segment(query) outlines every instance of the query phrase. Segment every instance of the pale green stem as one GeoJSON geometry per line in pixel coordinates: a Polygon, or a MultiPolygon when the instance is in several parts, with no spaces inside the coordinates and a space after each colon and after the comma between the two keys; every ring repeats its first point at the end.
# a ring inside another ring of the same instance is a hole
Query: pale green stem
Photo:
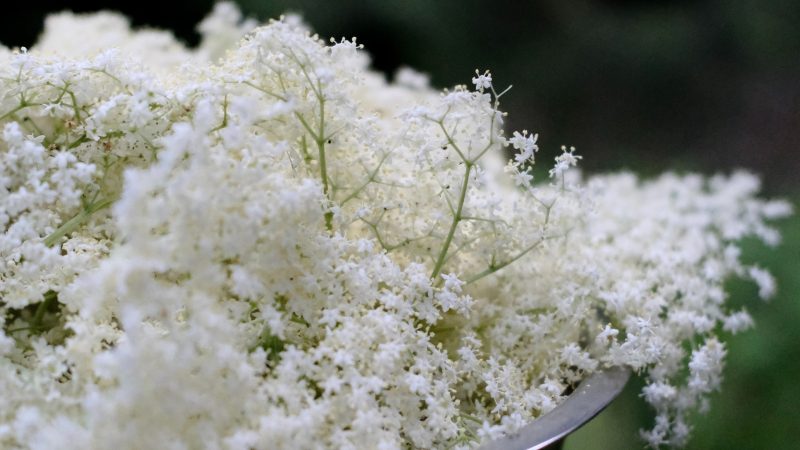
{"type": "MultiPolygon", "coordinates": [[[[314,87],[312,82],[306,73],[309,83],[312,83],[312,90],[317,98],[319,105],[319,112],[320,118],[317,132],[313,130],[310,125],[301,114],[295,112],[295,115],[302,125],[315,141],[318,149],[318,155],[320,170],[320,176],[323,186],[323,192],[327,199],[332,202],[330,191],[329,181],[327,173],[327,162],[325,148],[326,141],[325,130],[325,102],[321,90],[321,86],[314,87]]],[[[327,211],[324,216],[326,229],[331,233],[333,232],[333,212],[327,211]]],[[[305,69],[301,66],[304,73],[305,69]]]]}
{"type": "Polygon", "coordinates": [[[2,121],[11,116],[12,116],[19,111],[29,106],[29,105],[23,103],[6,113],[1,116],[0,117],[0,121],[2,121]]]}
{"type": "Polygon", "coordinates": [[[76,119],[80,122],[82,122],[82,120],[77,100],[75,95],[73,91],[68,91],[68,94],[72,102],[72,105],[76,119]]]}
{"type": "Polygon", "coordinates": [[[86,207],[44,239],[44,244],[49,247],[51,247],[60,241],[61,238],[73,232],[86,221],[90,218],[92,214],[107,207],[113,203],[113,200],[108,199],[104,200],[101,200],[86,207]]]}
{"type": "Polygon", "coordinates": [[[370,172],[367,179],[361,185],[339,202],[340,205],[343,205],[357,196],[361,192],[371,183],[376,182],[376,178],[379,171],[381,167],[385,161],[388,157],[389,153],[385,153],[382,157],[375,169],[370,172]]]}
{"type": "MultiPolygon", "coordinates": [[[[319,129],[316,139],[318,150],[320,170],[320,175],[323,185],[323,192],[326,198],[330,201],[329,186],[327,171],[327,165],[325,149],[326,138],[324,133],[325,117],[324,101],[320,92],[319,101],[320,116],[319,129]]],[[[333,215],[333,211],[326,211],[324,216],[326,229],[331,233],[333,232],[333,222],[332,224],[333,215]]]]}
{"type": "Polygon", "coordinates": [[[220,130],[225,128],[228,124],[228,97],[227,94],[224,98],[223,103],[223,117],[222,122],[218,126],[211,130],[211,132],[219,131],[220,130]]]}
{"type": "Polygon", "coordinates": [[[438,256],[431,275],[431,280],[437,280],[441,272],[449,250],[450,245],[454,237],[458,225],[462,219],[462,213],[467,191],[471,170],[473,165],[470,161],[465,161],[465,175],[462,183],[459,200],[457,205],[451,225],[442,247],[438,256]]]}
{"type": "Polygon", "coordinates": [[[543,238],[522,251],[510,259],[499,263],[493,263],[485,270],[475,275],[468,278],[465,282],[465,284],[470,284],[479,280],[485,277],[493,274],[518,260],[542,243],[545,239],[543,238]]]}

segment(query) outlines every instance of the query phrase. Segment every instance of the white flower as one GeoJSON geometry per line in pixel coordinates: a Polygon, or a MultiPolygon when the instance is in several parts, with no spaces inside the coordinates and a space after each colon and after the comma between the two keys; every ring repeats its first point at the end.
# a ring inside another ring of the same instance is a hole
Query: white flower
{"type": "Polygon", "coordinates": [[[37,46],[23,53],[0,52],[0,273],[0,393],[0,447],[7,448],[341,448],[466,448],[511,432],[549,411],[565,398],[565,389],[602,367],[627,365],[648,379],[642,395],[656,410],[655,427],[644,435],[652,445],[681,445],[687,438],[691,412],[704,409],[721,379],[725,347],[713,334],[720,328],[734,333],[753,325],[750,316],[725,304],[724,282],[734,276],[754,279],[763,298],[775,293],[775,281],[762,267],[743,265],[737,240],[750,235],[775,244],[780,236],[766,221],[790,213],[789,203],[757,199],[758,179],[745,173],[713,177],[668,174],[646,181],[625,173],[582,178],[573,168],[582,157],[565,148],[550,173],[558,182],[532,183],[538,135],[524,131],[503,138],[503,114],[490,72],[476,72],[473,91],[462,85],[440,94],[429,87],[427,77],[404,69],[393,85],[371,70],[356,39],[324,43],[293,15],[258,28],[230,3],[220,3],[199,27],[203,40],[197,49],[186,48],[165,31],[132,30],[124,17],[109,13],[51,16],[37,46]],[[509,145],[518,152],[509,162],[502,151],[509,145]]]}
{"type": "Polygon", "coordinates": [[[723,328],[728,332],[735,333],[751,328],[754,324],[752,317],[745,311],[739,311],[727,316],[724,320],[723,328]]]}
{"type": "Polygon", "coordinates": [[[574,154],[575,148],[570,146],[569,150],[564,146],[562,146],[562,154],[555,158],[556,164],[549,172],[550,177],[552,178],[560,176],[571,167],[577,166],[578,161],[583,158],[578,155],[574,154]]]}
{"type": "Polygon", "coordinates": [[[487,70],[482,74],[476,69],[476,75],[478,76],[472,78],[472,83],[474,84],[476,89],[482,92],[486,89],[490,89],[492,86],[492,78],[491,73],[487,70]]]}
{"type": "Polygon", "coordinates": [[[533,179],[533,175],[527,170],[523,171],[517,171],[514,175],[514,181],[517,186],[529,186],[533,179]]]}
{"type": "Polygon", "coordinates": [[[416,71],[411,68],[403,66],[399,68],[395,74],[394,79],[396,84],[402,86],[417,90],[421,90],[429,88],[430,84],[430,76],[426,74],[416,71]]]}
{"type": "Polygon", "coordinates": [[[748,273],[753,281],[757,284],[759,291],[759,297],[764,300],[770,299],[774,294],[776,290],[775,280],[769,272],[761,268],[753,266],[749,269],[748,273]]]}
{"type": "Polygon", "coordinates": [[[457,274],[440,274],[445,283],[444,285],[445,289],[449,290],[456,293],[461,293],[464,282],[458,279],[457,274]]]}

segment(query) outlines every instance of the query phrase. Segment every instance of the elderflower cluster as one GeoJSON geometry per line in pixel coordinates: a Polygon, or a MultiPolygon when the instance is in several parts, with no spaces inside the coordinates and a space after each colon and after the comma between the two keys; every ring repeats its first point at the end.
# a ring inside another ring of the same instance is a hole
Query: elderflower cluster
{"type": "Polygon", "coordinates": [[[775,292],[774,280],[762,268],[741,263],[737,241],[753,235],[774,246],[780,237],[766,222],[791,213],[787,203],[757,199],[758,181],[746,173],[710,178],[669,174],[644,182],[627,173],[583,178],[573,168],[581,157],[570,147],[557,157],[548,181],[532,182],[538,135],[523,131],[504,138],[500,98],[490,72],[476,73],[472,88],[462,85],[438,94],[421,74],[404,68],[392,85],[368,68],[368,58],[354,39],[325,43],[292,16],[257,27],[230,4],[221,3],[199,27],[204,39],[197,49],[187,49],[166,32],[131,30],[125,18],[112,13],[52,15],[38,44],[29,51],[0,48],[0,444],[4,448],[208,448],[218,449],[331,448],[342,449],[470,448],[512,432],[557,406],[578,381],[611,365],[631,367],[648,379],[642,395],[658,412],[654,428],[643,434],[652,446],[683,444],[689,432],[688,414],[707,407],[707,396],[719,386],[725,349],[714,330],[739,331],[753,325],[746,311],[727,306],[723,283],[733,275],[754,280],[763,298],[775,292]],[[515,152],[506,164],[505,149],[515,152]]]}

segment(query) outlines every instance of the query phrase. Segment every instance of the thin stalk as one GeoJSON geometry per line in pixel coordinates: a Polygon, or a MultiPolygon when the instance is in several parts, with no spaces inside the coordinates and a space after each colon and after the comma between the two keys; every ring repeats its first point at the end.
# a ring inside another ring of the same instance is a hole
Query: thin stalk
{"type": "Polygon", "coordinates": [[[26,104],[21,104],[16,107],[1,116],[0,117],[0,121],[2,121],[11,116],[12,116],[19,111],[29,106],[26,104]]]}
{"type": "Polygon", "coordinates": [[[61,240],[61,238],[73,232],[81,225],[90,218],[92,214],[107,207],[113,203],[113,200],[109,199],[105,199],[92,204],[86,207],[44,239],[44,244],[49,247],[51,247],[61,240]]]}
{"type": "Polygon", "coordinates": [[[437,258],[434,268],[431,274],[431,279],[436,280],[440,274],[447,256],[448,251],[456,231],[458,225],[462,219],[462,213],[472,167],[473,163],[465,160],[465,173],[461,188],[459,199],[451,225],[442,247],[437,258]]]}
{"type": "Polygon", "coordinates": [[[69,90],[68,94],[72,102],[72,104],[73,110],[76,118],[79,122],[83,122],[81,117],[77,100],[75,95],[73,91],[69,90]]]}
{"type": "Polygon", "coordinates": [[[508,260],[498,263],[492,263],[488,268],[481,272],[468,278],[464,283],[468,285],[485,277],[493,274],[518,260],[535,248],[542,244],[546,238],[542,238],[517,254],[508,260]]]}
{"type": "Polygon", "coordinates": [[[367,179],[361,185],[339,202],[340,205],[343,205],[357,196],[361,192],[371,183],[376,182],[375,178],[376,178],[379,171],[385,161],[388,158],[389,154],[388,152],[383,155],[381,159],[375,168],[369,174],[367,179]]]}
{"type": "MultiPolygon", "coordinates": [[[[325,132],[324,134],[325,118],[324,100],[320,93],[319,99],[319,107],[320,113],[319,130],[316,136],[316,142],[318,149],[318,154],[320,169],[320,176],[322,180],[323,188],[323,192],[326,198],[330,201],[329,186],[327,171],[327,165],[325,147],[325,132]]],[[[325,212],[325,225],[328,232],[333,233],[333,225],[332,221],[333,217],[333,212],[329,210],[325,212]]]]}
{"type": "Polygon", "coordinates": [[[227,94],[224,98],[223,103],[223,117],[222,122],[218,126],[211,130],[211,132],[219,131],[220,130],[225,128],[228,124],[228,97],[227,94]]]}

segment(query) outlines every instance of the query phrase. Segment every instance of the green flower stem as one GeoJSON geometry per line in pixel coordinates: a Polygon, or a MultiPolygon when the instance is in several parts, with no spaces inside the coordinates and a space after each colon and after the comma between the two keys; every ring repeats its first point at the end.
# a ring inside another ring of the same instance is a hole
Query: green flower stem
{"type": "Polygon", "coordinates": [[[72,104],[73,111],[76,119],[78,122],[82,122],[82,120],[77,100],[75,95],[73,91],[70,90],[67,92],[71,100],[72,104]]]}
{"type": "Polygon", "coordinates": [[[73,232],[87,220],[91,217],[92,214],[109,206],[114,202],[110,199],[104,199],[87,206],[76,215],[66,222],[44,239],[44,244],[49,247],[51,247],[60,241],[65,236],[73,232]]]}
{"type": "MultiPolygon", "coordinates": [[[[318,151],[318,156],[320,172],[320,176],[323,186],[323,192],[327,199],[332,202],[327,171],[327,167],[326,150],[325,145],[328,138],[325,134],[325,104],[324,97],[321,92],[321,85],[312,89],[316,96],[319,104],[319,122],[318,129],[314,130],[305,118],[297,112],[293,113],[312,138],[316,144],[318,151]]],[[[331,233],[333,232],[333,213],[330,211],[326,211],[324,216],[326,229],[331,233]]],[[[302,144],[305,145],[304,139],[302,144]]]]}
{"type": "Polygon", "coordinates": [[[221,124],[211,130],[212,133],[223,129],[228,125],[228,97],[227,94],[224,98],[223,103],[223,118],[221,124]]]}
{"type": "MultiPolygon", "coordinates": [[[[313,80],[306,67],[306,65],[291,48],[287,48],[289,55],[298,65],[316,98],[319,105],[319,123],[317,133],[313,132],[308,124],[301,120],[304,126],[311,134],[317,144],[320,169],[320,176],[323,186],[323,192],[329,202],[332,202],[327,171],[327,164],[325,148],[326,141],[328,138],[325,134],[325,97],[322,90],[322,83],[320,79],[313,80]]],[[[325,212],[325,226],[329,233],[333,234],[333,212],[329,210],[325,212]]]]}
{"type": "Polygon", "coordinates": [[[433,270],[431,274],[431,279],[436,280],[439,276],[443,268],[449,249],[457,228],[463,218],[462,213],[472,167],[475,163],[465,160],[465,174],[462,182],[459,199],[450,228],[438,256],[433,270]]]}
{"type": "Polygon", "coordinates": [[[73,149],[77,147],[86,142],[90,141],[90,139],[85,135],[87,134],[84,134],[78,138],[73,142],[67,145],[67,149],[73,149]]]}
{"type": "Polygon", "coordinates": [[[508,260],[498,263],[491,263],[488,268],[481,272],[468,278],[464,283],[468,285],[477,281],[498,271],[515,262],[535,248],[542,244],[545,240],[543,237],[541,240],[537,241],[508,260]]]}
{"type": "Polygon", "coordinates": [[[374,170],[370,171],[367,178],[361,185],[339,202],[340,205],[343,205],[356,197],[370,184],[376,182],[377,176],[379,171],[386,160],[391,153],[387,152],[381,158],[374,170]]]}
{"type": "MultiPolygon", "coordinates": [[[[477,281],[498,271],[515,262],[537,247],[544,243],[545,241],[557,237],[555,236],[543,236],[543,237],[507,260],[499,263],[495,262],[494,257],[493,258],[491,264],[483,271],[467,278],[465,282],[468,285],[477,281]]],[[[548,206],[546,206],[546,213],[543,228],[547,229],[550,220],[552,208],[555,203],[555,201],[548,206]]]]}
{"type": "MultiPolygon", "coordinates": [[[[318,98],[319,102],[320,114],[319,131],[317,135],[316,141],[318,149],[320,169],[320,176],[322,180],[324,194],[329,201],[331,200],[329,192],[329,185],[327,171],[326,153],[325,150],[326,138],[324,133],[325,117],[324,99],[320,94],[318,98]]],[[[325,212],[325,221],[326,229],[332,233],[333,229],[332,218],[333,220],[333,212],[329,210],[325,212]]]]}
{"type": "Polygon", "coordinates": [[[26,108],[33,105],[29,104],[25,103],[27,102],[21,102],[18,106],[0,116],[0,121],[2,121],[12,116],[21,110],[26,108]]]}
{"type": "MultiPolygon", "coordinates": [[[[465,173],[461,188],[459,200],[455,210],[452,223],[436,261],[434,268],[431,274],[431,279],[437,282],[445,263],[448,259],[448,252],[458,226],[461,221],[468,218],[462,215],[471,169],[477,162],[494,144],[494,133],[499,104],[499,96],[495,93],[494,109],[490,121],[490,131],[489,140],[487,144],[480,152],[477,156],[471,159],[467,157],[468,153],[463,152],[456,143],[451,134],[446,128],[444,124],[444,117],[449,113],[450,109],[448,108],[443,117],[435,121],[443,133],[448,143],[455,150],[465,166],[465,173]]],[[[477,218],[469,217],[470,221],[477,218]]]]}

